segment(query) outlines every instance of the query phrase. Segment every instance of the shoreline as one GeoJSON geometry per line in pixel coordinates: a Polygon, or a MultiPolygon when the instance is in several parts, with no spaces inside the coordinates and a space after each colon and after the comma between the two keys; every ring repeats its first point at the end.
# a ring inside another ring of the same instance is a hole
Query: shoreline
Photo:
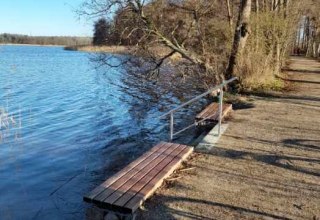
{"type": "MultiPolygon", "coordinates": [[[[135,46],[121,46],[117,45],[107,46],[98,46],[88,45],[84,45],[82,46],[68,46],[64,47],[65,50],[74,51],[88,52],[97,53],[107,53],[114,54],[127,55],[131,55],[143,57],[144,55],[139,52],[139,48],[135,46]]],[[[165,56],[169,53],[169,49],[162,46],[153,46],[152,49],[153,54],[157,57],[160,58],[165,56]]],[[[180,62],[182,58],[180,54],[175,54],[168,58],[170,62],[175,63],[180,62]]]]}
{"type": "Polygon", "coordinates": [[[134,47],[132,46],[99,46],[87,45],[83,45],[81,46],[66,46],[65,45],[64,50],[71,51],[78,51],[87,52],[104,53],[123,54],[124,54],[128,55],[133,53],[134,49],[134,47]]]}

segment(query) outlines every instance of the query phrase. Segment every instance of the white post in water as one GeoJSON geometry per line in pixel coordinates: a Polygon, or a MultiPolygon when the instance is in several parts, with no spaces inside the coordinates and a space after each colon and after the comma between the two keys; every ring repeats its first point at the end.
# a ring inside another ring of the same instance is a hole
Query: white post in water
{"type": "Polygon", "coordinates": [[[170,141],[174,140],[173,139],[173,120],[174,120],[173,116],[173,112],[171,112],[170,115],[170,141]]]}
{"type": "Polygon", "coordinates": [[[218,132],[218,136],[222,135],[221,134],[221,127],[222,119],[223,103],[223,87],[220,88],[219,101],[219,119],[218,132]]]}

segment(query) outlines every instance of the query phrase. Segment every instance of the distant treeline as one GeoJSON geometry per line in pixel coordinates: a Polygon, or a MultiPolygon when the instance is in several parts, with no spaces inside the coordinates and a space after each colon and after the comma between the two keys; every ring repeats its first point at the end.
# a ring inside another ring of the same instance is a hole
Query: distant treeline
{"type": "Polygon", "coordinates": [[[31,36],[25,35],[11,34],[3,33],[5,34],[0,34],[0,43],[5,44],[26,44],[47,45],[65,45],[69,46],[78,45],[87,45],[91,44],[92,40],[92,38],[88,37],[75,37],[55,36],[31,36]]]}

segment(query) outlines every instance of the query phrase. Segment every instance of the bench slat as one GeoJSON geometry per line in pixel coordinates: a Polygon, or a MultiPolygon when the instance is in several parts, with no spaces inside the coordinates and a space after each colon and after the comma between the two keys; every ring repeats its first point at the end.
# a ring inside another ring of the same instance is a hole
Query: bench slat
{"type": "Polygon", "coordinates": [[[145,186],[139,191],[139,193],[134,196],[125,206],[125,207],[133,212],[140,207],[145,200],[150,196],[151,196],[154,191],[162,184],[163,180],[169,176],[181,163],[184,160],[192,153],[193,149],[192,147],[185,147],[180,154],[176,157],[159,173],[145,186]]]}
{"type": "Polygon", "coordinates": [[[100,194],[93,198],[93,202],[99,204],[99,203],[104,204],[104,200],[121,187],[122,185],[127,184],[128,181],[138,173],[146,167],[152,169],[152,164],[150,168],[150,163],[152,163],[155,161],[159,162],[159,158],[165,151],[166,155],[171,153],[173,149],[172,148],[173,144],[169,143],[166,143],[163,147],[150,156],[145,160],[141,163],[139,164],[121,177],[119,178],[115,181],[103,191],[100,194]]]}
{"type": "Polygon", "coordinates": [[[105,208],[113,211],[130,214],[136,211],[143,202],[145,200],[162,184],[163,180],[167,177],[181,164],[182,160],[186,159],[193,150],[193,148],[185,145],[162,142],[137,159],[115,175],[107,180],[102,184],[89,193],[90,197],[84,197],[85,201],[91,202],[97,205],[101,208],[105,208]]]}
{"type": "Polygon", "coordinates": [[[182,145],[181,145],[174,151],[176,151],[174,157],[168,157],[164,160],[154,169],[146,175],[127,192],[115,202],[114,203],[113,205],[117,206],[122,207],[131,199],[144,187],[149,184],[150,181],[162,171],[166,167],[177,157],[179,156],[179,154],[188,146],[182,145]]]}
{"type": "Polygon", "coordinates": [[[111,195],[104,200],[103,203],[113,204],[118,199],[129,190],[131,191],[131,187],[135,185],[136,183],[140,183],[141,179],[153,172],[154,169],[159,166],[164,162],[164,163],[168,163],[166,159],[172,159],[178,154],[180,150],[179,145],[172,145],[170,149],[161,154],[160,156],[155,159],[126,182],[122,184],[119,180],[118,182],[121,186],[114,191],[111,195]]]}
{"type": "Polygon", "coordinates": [[[152,155],[161,149],[162,150],[166,149],[165,148],[166,143],[165,142],[161,142],[155,146],[137,159],[135,160],[120,171],[105,181],[105,182],[98,186],[88,194],[84,196],[84,200],[88,202],[92,202],[92,199],[98,195],[102,192],[113,183],[118,179],[120,178],[128,172],[144,161],[151,155],[152,155]]]}
{"type": "MultiPolygon", "coordinates": [[[[200,120],[198,121],[205,119],[206,117],[208,121],[212,120],[214,121],[218,120],[219,116],[219,104],[217,103],[213,103],[208,106],[201,112],[196,116],[196,120],[200,120]]],[[[230,104],[223,104],[222,115],[222,117],[225,117],[232,109],[232,105],[230,104]]]]}
{"type": "Polygon", "coordinates": [[[207,117],[214,112],[218,110],[218,104],[216,103],[212,103],[204,109],[201,113],[196,116],[196,117],[203,118],[207,117]]]}

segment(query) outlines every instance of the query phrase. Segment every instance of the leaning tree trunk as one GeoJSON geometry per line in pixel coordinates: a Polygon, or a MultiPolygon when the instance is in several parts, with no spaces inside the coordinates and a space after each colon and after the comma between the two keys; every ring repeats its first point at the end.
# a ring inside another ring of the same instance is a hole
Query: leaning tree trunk
{"type": "Polygon", "coordinates": [[[226,71],[226,75],[225,78],[228,79],[234,76],[235,74],[235,68],[237,64],[239,59],[241,56],[245,46],[248,36],[250,32],[249,27],[250,16],[251,10],[251,5],[252,1],[250,0],[241,0],[241,2],[239,10],[239,14],[236,29],[235,31],[233,45],[231,53],[229,59],[229,63],[226,71]]]}

